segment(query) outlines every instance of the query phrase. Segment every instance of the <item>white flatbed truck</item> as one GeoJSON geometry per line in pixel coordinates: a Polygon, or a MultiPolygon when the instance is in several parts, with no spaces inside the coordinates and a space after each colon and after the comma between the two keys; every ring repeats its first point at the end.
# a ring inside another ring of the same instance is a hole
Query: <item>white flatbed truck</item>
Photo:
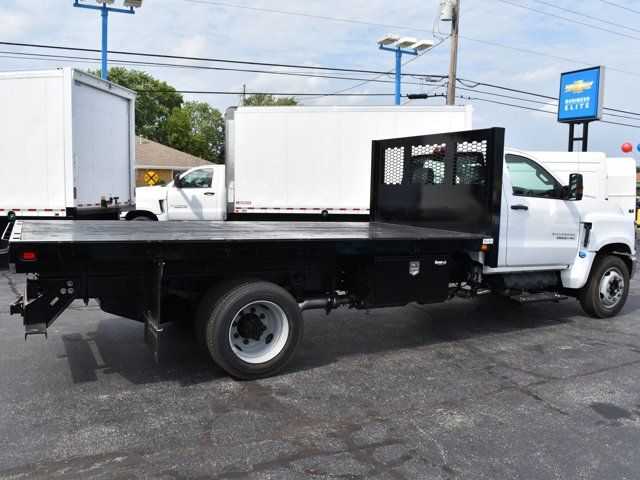
{"type": "Polygon", "coordinates": [[[571,174],[566,185],[529,155],[504,151],[504,129],[490,129],[373,141],[371,171],[370,221],[334,223],[289,221],[167,222],[18,222],[11,235],[9,253],[12,270],[29,275],[24,297],[11,306],[11,313],[22,315],[26,334],[42,334],[74,300],[96,298],[104,311],[146,323],[147,338],[156,353],[171,321],[192,321],[200,343],[220,367],[239,379],[253,379],[272,375],[284,368],[292,358],[303,337],[302,311],[314,308],[329,310],[342,306],[363,309],[405,305],[410,302],[437,303],[456,297],[471,298],[488,293],[523,303],[577,298],[588,315],[601,319],[615,316],[624,306],[635,267],[636,237],[635,222],[615,204],[601,199],[582,197],[582,174],[571,174]]]}

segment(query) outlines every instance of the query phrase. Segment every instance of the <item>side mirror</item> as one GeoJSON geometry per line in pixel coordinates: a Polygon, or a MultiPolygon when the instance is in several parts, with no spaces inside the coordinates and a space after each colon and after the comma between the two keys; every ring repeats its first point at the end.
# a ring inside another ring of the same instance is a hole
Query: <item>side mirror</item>
{"type": "Polygon", "coordinates": [[[174,174],[174,187],[180,189],[182,188],[182,183],[180,178],[180,174],[176,174],[175,176],[174,174]]]}
{"type": "Polygon", "coordinates": [[[578,201],[582,199],[583,195],[583,178],[582,174],[572,173],[569,178],[569,184],[567,187],[567,200],[573,200],[578,201]]]}

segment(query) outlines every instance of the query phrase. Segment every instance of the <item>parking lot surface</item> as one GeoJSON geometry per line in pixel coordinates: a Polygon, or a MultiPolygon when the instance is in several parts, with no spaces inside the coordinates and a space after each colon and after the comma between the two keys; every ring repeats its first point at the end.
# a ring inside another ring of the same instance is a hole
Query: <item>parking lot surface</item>
{"type": "Polygon", "coordinates": [[[489,298],[443,304],[365,311],[338,310],[327,317],[322,311],[305,312],[305,338],[297,356],[283,373],[273,378],[250,382],[236,382],[216,367],[185,332],[173,338],[158,365],[143,340],[143,325],[104,313],[94,304],[75,303],[49,328],[49,337],[25,337],[20,318],[8,315],[8,306],[22,290],[24,277],[0,270],[0,479],[320,479],[329,478],[412,479],[501,479],[505,478],[640,479],[640,283],[632,283],[629,301],[619,317],[604,321],[585,317],[576,300],[520,306],[489,298]]]}

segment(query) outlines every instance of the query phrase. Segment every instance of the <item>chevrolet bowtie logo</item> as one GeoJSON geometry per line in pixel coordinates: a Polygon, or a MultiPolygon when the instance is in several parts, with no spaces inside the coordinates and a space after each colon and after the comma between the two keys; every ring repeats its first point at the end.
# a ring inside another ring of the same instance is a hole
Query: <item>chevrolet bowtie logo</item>
{"type": "Polygon", "coordinates": [[[586,90],[590,89],[594,82],[593,81],[587,82],[582,81],[584,80],[578,80],[569,85],[566,85],[564,89],[565,93],[570,92],[577,94],[579,94],[586,90]]]}

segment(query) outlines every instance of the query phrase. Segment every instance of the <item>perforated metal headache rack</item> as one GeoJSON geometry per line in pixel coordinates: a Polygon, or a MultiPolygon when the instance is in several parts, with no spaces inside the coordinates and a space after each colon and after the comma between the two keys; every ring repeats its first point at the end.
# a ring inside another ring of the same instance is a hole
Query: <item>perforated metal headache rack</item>
{"type": "Polygon", "coordinates": [[[488,266],[497,262],[504,148],[504,128],[493,128],[484,130],[478,130],[382,140],[374,142],[372,156],[371,220],[375,222],[480,234],[492,238],[494,243],[488,258],[488,266]]]}

